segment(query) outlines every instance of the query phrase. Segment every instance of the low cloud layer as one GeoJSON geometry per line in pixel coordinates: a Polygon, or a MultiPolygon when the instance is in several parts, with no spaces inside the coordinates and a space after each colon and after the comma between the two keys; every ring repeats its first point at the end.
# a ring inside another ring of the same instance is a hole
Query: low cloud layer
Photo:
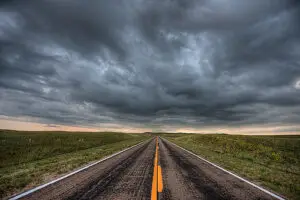
{"type": "Polygon", "coordinates": [[[278,0],[196,0],[187,1],[175,0],[132,0],[90,1],[72,0],[13,0],[0,2],[0,115],[12,117],[27,117],[39,123],[98,127],[102,124],[117,124],[138,127],[189,126],[196,128],[207,126],[233,126],[274,124],[295,125],[300,123],[300,91],[298,86],[300,75],[300,6],[298,1],[278,0]]]}

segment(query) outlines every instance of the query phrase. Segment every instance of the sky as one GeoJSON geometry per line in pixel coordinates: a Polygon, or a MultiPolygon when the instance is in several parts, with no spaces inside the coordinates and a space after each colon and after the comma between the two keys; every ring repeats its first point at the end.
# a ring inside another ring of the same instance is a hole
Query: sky
{"type": "Polygon", "coordinates": [[[0,128],[24,130],[63,130],[94,131],[103,130],[133,132],[155,131],[208,133],[213,132],[244,134],[300,134],[300,2],[296,0],[153,0],[25,0],[5,0],[0,2],[0,128]]]}

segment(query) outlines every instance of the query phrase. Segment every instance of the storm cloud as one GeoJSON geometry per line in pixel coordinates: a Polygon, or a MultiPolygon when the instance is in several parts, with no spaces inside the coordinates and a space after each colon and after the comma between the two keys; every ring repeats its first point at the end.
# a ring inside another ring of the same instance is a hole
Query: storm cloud
{"type": "Polygon", "coordinates": [[[0,115],[12,117],[27,117],[40,123],[87,126],[100,126],[105,123],[122,124],[137,126],[189,126],[193,127],[214,126],[231,126],[273,124],[300,124],[300,91],[298,86],[300,77],[300,6],[298,1],[278,0],[193,0],[189,1],[173,0],[113,0],[107,1],[91,0],[87,1],[75,0],[15,0],[0,2],[0,115]]]}

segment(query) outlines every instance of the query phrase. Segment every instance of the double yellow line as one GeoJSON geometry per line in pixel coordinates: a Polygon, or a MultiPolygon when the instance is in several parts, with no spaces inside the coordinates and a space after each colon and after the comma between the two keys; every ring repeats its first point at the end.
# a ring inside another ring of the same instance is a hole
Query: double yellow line
{"type": "Polygon", "coordinates": [[[152,185],[151,200],[157,200],[158,198],[158,193],[162,192],[163,188],[162,174],[162,170],[160,165],[158,165],[158,156],[159,152],[158,149],[159,149],[158,142],[158,137],[156,137],[156,148],[154,161],[154,165],[153,178],[152,185]]]}

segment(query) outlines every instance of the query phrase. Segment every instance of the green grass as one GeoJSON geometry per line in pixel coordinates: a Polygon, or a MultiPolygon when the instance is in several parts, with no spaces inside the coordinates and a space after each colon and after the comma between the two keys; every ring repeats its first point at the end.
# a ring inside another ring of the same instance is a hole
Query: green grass
{"type": "Polygon", "coordinates": [[[189,134],[159,134],[163,137],[221,166],[251,180],[256,183],[270,189],[291,199],[300,199],[300,136],[251,136],[216,134],[211,135],[189,134]]]}
{"type": "Polygon", "coordinates": [[[128,147],[150,138],[150,137],[144,134],[105,133],[53,132],[27,132],[0,130],[0,198],[3,198],[50,180],[62,174],[70,171],[81,166],[128,147]]]}

